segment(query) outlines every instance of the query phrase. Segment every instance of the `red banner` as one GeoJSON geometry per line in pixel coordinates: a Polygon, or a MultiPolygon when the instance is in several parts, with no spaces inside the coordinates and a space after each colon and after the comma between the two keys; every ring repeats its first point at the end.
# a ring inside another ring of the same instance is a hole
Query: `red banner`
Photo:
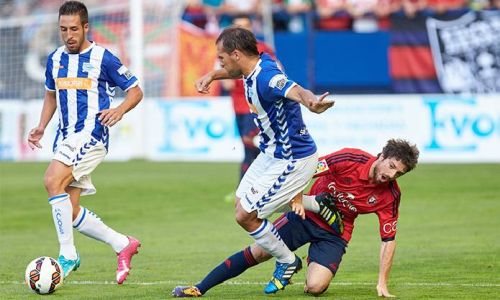
{"type": "MultiPolygon", "coordinates": [[[[216,67],[216,48],[215,44],[216,36],[208,35],[202,30],[188,24],[183,24],[180,28],[179,36],[180,80],[180,96],[198,96],[200,95],[196,90],[194,86],[195,80],[212,70],[216,67]]],[[[220,84],[216,81],[211,84],[209,96],[215,96],[220,94],[220,84]]]]}

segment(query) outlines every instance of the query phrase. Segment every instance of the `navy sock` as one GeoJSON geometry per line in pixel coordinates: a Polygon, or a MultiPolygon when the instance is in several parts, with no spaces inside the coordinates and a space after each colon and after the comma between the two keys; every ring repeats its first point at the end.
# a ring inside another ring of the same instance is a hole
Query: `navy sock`
{"type": "Polygon", "coordinates": [[[249,268],[257,264],[258,263],[251,254],[250,247],[249,247],[235,254],[228,258],[214,269],[199,283],[196,286],[202,294],[205,294],[208,290],[217,285],[231,278],[233,278],[239,275],[249,268]]]}

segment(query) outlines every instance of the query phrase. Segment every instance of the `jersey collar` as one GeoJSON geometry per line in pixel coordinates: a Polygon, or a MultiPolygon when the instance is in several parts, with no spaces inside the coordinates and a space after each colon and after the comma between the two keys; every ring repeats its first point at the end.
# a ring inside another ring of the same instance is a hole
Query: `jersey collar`
{"type": "Polygon", "coordinates": [[[263,59],[259,59],[256,64],[254,68],[251,73],[247,76],[245,76],[247,77],[243,76],[245,80],[246,79],[251,78],[253,76],[257,69],[260,64],[261,64],[262,60],[263,59]]]}

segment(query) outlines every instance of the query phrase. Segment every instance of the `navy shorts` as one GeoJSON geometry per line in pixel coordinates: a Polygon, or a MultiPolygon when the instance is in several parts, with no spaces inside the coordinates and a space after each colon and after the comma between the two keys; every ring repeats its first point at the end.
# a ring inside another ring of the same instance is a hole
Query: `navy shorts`
{"type": "Polygon", "coordinates": [[[303,220],[293,212],[288,212],[276,220],[274,224],[285,244],[293,251],[310,242],[308,253],[308,263],[315,262],[329,269],[335,275],[339,266],[347,245],[345,241],[336,235],[324,230],[309,219],[303,220]]]}

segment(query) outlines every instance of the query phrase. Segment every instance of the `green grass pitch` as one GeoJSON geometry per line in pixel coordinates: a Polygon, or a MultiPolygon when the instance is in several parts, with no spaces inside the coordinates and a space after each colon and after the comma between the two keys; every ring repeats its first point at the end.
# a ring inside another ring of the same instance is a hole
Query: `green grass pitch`
{"type": "MultiPolygon", "coordinates": [[[[96,195],[83,197],[82,205],[94,211],[110,226],[121,232],[138,237],[142,242],[139,255],[134,258],[132,272],[123,286],[114,285],[116,256],[109,246],[75,233],[75,242],[82,258],[82,264],[79,270],[73,273],[51,299],[168,299],[174,285],[196,283],[212,268],[228,256],[249,244],[251,240],[234,220],[232,203],[225,202],[223,197],[237,186],[238,164],[194,163],[178,163],[133,161],[125,163],[104,162],[94,173],[93,180],[98,190],[96,195]]],[[[500,164],[432,165],[422,164],[414,171],[399,180],[403,195],[400,210],[396,254],[388,290],[402,299],[500,299],[500,164]]],[[[23,284],[25,266],[34,258],[43,255],[57,257],[58,247],[42,178],[47,163],[0,163],[0,299],[33,299],[38,297],[23,284]]],[[[374,214],[358,218],[353,238],[336,277],[323,299],[377,299],[375,287],[378,274],[379,237],[377,219],[374,214]]],[[[294,277],[295,283],[276,295],[265,296],[262,291],[273,270],[273,263],[269,262],[252,269],[230,282],[210,290],[203,298],[210,299],[313,299],[302,292],[305,272],[301,272],[294,277]]],[[[308,248],[304,247],[296,252],[304,258],[308,248]]]]}

